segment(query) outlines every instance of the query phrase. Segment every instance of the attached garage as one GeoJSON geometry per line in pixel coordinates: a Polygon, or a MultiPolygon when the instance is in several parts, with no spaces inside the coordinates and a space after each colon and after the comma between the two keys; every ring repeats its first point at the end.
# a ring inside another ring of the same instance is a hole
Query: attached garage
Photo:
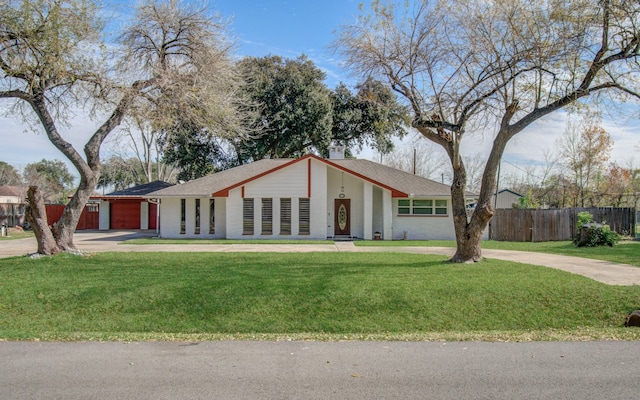
{"type": "Polygon", "coordinates": [[[149,199],[142,197],[149,193],[172,186],[172,184],[161,181],[156,181],[151,183],[140,185],[101,196],[93,196],[92,199],[98,199],[101,201],[100,208],[100,217],[99,230],[119,230],[158,229],[157,222],[159,218],[158,214],[159,208],[153,199],[149,199]]]}
{"type": "Polygon", "coordinates": [[[110,223],[109,225],[110,229],[141,229],[141,210],[142,202],[135,200],[124,200],[114,199],[109,201],[110,211],[110,223]]]}

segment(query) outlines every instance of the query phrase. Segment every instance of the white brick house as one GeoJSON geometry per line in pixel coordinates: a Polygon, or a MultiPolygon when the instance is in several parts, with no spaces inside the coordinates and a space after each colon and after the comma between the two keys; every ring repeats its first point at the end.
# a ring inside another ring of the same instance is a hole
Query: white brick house
{"type": "Polygon", "coordinates": [[[160,236],[166,238],[286,239],[322,239],[338,237],[349,237],[370,240],[379,233],[382,239],[455,239],[449,186],[370,161],[338,158],[323,159],[314,155],[307,155],[297,159],[265,159],[214,174],[179,185],[149,193],[146,197],[160,200],[160,236]]]}

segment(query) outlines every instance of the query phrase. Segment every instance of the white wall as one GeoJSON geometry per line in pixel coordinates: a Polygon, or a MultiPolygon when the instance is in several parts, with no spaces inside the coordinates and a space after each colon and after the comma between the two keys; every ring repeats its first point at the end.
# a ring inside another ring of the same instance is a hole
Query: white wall
{"type": "Polygon", "coordinates": [[[149,203],[143,200],[140,204],[140,228],[141,230],[145,230],[149,229],[149,203]]]}
{"type": "Polygon", "coordinates": [[[221,238],[226,238],[226,233],[225,214],[226,202],[224,198],[216,198],[215,211],[216,215],[215,222],[215,232],[213,235],[209,233],[209,202],[211,198],[200,198],[200,234],[195,233],[195,197],[185,198],[186,204],[185,234],[180,234],[181,202],[181,198],[175,197],[161,198],[160,211],[160,236],[164,238],[200,238],[204,239],[221,238]]]}
{"type": "Polygon", "coordinates": [[[105,200],[100,200],[99,209],[99,230],[110,230],[110,203],[105,200]]]}
{"type": "Polygon", "coordinates": [[[496,195],[498,196],[494,198],[495,202],[495,208],[500,209],[510,209],[519,204],[519,200],[521,196],[515,194],[510,192],[504,191],[506,192],[501,192],[496,195]]]}
{"type": "Polygon", "coordinates": [[[226,206],[227,224],[227,238],[234,239],[326,239],[325,225],[326,205],[326,165],[316,160],[307,159],[250,182],[244,185],[244,198],[252,198],[254,202],[254,235],[243,235],[243,206],[242,187],[235,188],[230,191],[226,206]],[[280,235],[280,198],[291,198],[291,235],[280,235]],[[306,235],[299,235],[299,198],[309,198],[310,202],[310,233],[306,235]],[[272,198],[272,235],[262,235],[262,198],[272,198]],[[312,195],[309,197],[309,188],[312,195]],[[309,186],[309,176],[311,181],[309,186]]]}
{"type": "Polygon", "coordinates": [[[350,221],[351,237],[364,238],[364,213],[363,209],[364,201],[364,185],[362,180],[354,177],[347,173],[331,167],[327,167],[327,200],[326,204],[327,208],[327,236],[333,237],[335,232],[334,227],[335,218],[334,217],[335,199],[338,199],[341,192],[341,187],[344,181],[344,199],[351,199],[350,221]]]}
{"type": "Polygon", "coordinates": [[[438,216],[432,215],[426,216],[398,215],[398,199],[393,199],[393,230],[392,234],[394,240],[400,240],[404,238],[404,232],[406,231],[408,240],[455,240],[455,234],[450,199],[447,200],[448,212],[448,216],[438,216]]]}
{"type": "Polygon", "coordinates": [[[25,202],[20,197],[16,196],[0,196],[0,204],[21,204],[25,202]]]}

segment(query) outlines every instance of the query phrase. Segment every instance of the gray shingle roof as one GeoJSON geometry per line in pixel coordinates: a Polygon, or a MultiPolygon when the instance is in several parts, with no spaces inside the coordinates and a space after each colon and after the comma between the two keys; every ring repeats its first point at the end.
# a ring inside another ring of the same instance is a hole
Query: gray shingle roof
{"type": "Polygon", "coordinates": [[[147,194],[147,197],[169,197],[184,196],[188,197],[197,196],[207,197],[214,193],[254,177],[295,160],[291,159],[264,159],[255,162],[219,172],[178,185],[147,194]]]}
{"type": "Polygon", "coordinates": [[[157,181],[139,185],[129,188],[113,192],[106,195],[99,197],[143,197],[148,194],[159,190],[173,186],[173,184],[166,182],[157,180],[157,181]]]}
{"type": "Polygon", "coordinates": [[[305,156],[298,160],[288,159],[265,159],[213,174],[179,185],[174,186],[147,194],[147,197],[207,197],[214,193],[222,191],[253,179],[257,176],[267,173],[275,169],[280,168],[287,164],[311,157],[324,162],[333,168],[337,168],[372,182],[391,189],[399,196],[403,197],[412,194],[416,196],[450,196],[450,186],[371,161],[354,159],[326,160],[313,156],[305,156]]]}
{"type": "Polygon", "coordinates": [[[372,180],[383,184],[407,195],[413,194],[417,197],[428,196],[450,196],[450,187],[444,184],[384,165],[367,160],[353,159],[334,160],[327,160],[327,161],[343,167],[366,177],[372,180]]]}
{"type": "Polygon", "coordinates": [[[0,186],[0,196],[7,196],[7,197],[11,196],[25,198],[26,196],[27,191],[28,187],[16,186],[0,186]]]}

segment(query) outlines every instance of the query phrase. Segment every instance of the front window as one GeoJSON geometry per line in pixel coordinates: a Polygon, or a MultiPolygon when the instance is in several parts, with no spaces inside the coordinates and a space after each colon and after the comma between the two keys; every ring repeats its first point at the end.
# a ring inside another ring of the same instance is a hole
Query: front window
{"type": "Polygon", "coordinates": [[[414,215],[419,216],[442,215],[448,215],[448,200],[418,199],[398,199],[398,215],[414,215]]]}
{"type": "Polygon", "coordinates": [[[447,201],[445,200],[435,200],[435,214],[438,215],[447,215],[448,213],[447,201]]]}

